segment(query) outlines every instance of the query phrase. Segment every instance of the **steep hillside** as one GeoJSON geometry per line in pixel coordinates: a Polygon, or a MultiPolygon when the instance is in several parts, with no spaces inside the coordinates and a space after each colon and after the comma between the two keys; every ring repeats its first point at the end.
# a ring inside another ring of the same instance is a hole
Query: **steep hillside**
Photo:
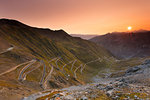
{"type": "Polygon", "coordinates": [[[111,53],[106,50],[98,45],[89,41],[80,38],[76,38],[72,37],[62,30],[58,30],[54,31],[49,29],[42,29],[28,26],[17,21],[5,19],[0,19],[0,36],[6,43],[2,41],[1,43],[6,46],[4,52],[0,54],[0,86],[4,89],[3,93],[9,93],[6,98],[3,94],[0,97],[6,99],[10,96],[15,98],[16,97],[20,98],[23,95],[27,95],[33,92],[49,88],[59,88],[66,87],[72,85],[82,84],[90,81],[91,78],[97,74],[99,70],[104,69],[110,67],[110,64],[114,62],[115,58],[111,54],[111,53]],[[108,62],[107,57],[110,61],[108,62]]]}
{"type": "Polygon", "coordinates": [[[111,53],[120,58],[126,58],[141,57],[145,57],[150,56],[150,31],[138,31],[134,32],[119,32],[109,33],[105,35],[95,37],[89,40],[92,41],[101,45],[110,51],[111,53]]]}
{"type": "Polygon", "coordinates": [[[4,52],[5,50],[11,46],[9,43],[0,36],[0,52],[4,52]]]}

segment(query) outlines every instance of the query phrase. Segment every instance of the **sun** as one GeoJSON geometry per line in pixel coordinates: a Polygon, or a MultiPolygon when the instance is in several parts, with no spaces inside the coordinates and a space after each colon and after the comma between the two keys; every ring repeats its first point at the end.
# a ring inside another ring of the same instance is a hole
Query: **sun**
{"type": "Polygon", "coordinates": [[[131,26],[128,26],[128,27],[129,32],[132,28],[131,26]]]}

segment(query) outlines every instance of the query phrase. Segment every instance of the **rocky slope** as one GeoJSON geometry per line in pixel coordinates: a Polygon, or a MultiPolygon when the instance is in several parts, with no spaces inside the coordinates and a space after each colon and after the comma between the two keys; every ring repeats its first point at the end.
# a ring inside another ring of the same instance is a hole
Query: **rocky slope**
{"type": "Polygon", "coordinates": [[[150,48],[150,39],[149,41],[150,35],[150,31],[138,31],[134,32],[117,32],[109,33],[105,35],[98,36],[91,39],[89,40],[92,41],[101,45],[104,47],[117,57],[120,58],[126,58],[141,57],[145,57],[150,56],[150,52],[149,54],[150,48]]]}
{"type": "Polygon", "coordinates": [[[58,90],[48,90],[34,94],[28,97],[25,97],[21,100],[34,100],[32,99],[41,100],[43,99],[48,100],[71,100],[77,99],[84,100],[149,100],[150,98],[150,87],[149,83],[150,77],[150,60],[146,60],[143,64],[136,66],[133,67],[123,71],[125,71],[125,73],[120,77],[115,77],[104,78],[102,79],[98,82],[85,85],[75,86],[58,90]]]}

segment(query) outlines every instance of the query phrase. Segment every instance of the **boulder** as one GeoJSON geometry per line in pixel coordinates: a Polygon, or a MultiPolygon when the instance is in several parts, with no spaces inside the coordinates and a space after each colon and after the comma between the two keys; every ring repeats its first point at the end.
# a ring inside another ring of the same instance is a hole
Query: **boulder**
{"type": "Polygon", "coordinates": [[[138,71],[141,70],[141,67],[137,66],[135,67],[129,68],[125,73],[125,75],[130,75],[134,74],[138,71]]]}

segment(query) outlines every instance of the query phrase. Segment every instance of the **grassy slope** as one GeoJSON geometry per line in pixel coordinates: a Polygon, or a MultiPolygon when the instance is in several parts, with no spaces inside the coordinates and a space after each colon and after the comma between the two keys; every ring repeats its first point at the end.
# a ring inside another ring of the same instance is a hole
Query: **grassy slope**
{"type": "MultiPolygon", "coordinates": [[[[42,60],[46,63],[48,71],[47,72],[51,69],[49,67],[47,62],[53,58],[56,57],[60,57],[61,55],[62,59],[58,64],[61,69],[63,65],[69,61],[76,59],[78,60],[74,67],[78,67],[82,62],[83,64],[96,59],[99,57],[103,59],[104,56],[107,57],[113,56],[110,53],[101,47],[100,47],[94,43],[78,38],[74,38],[65,33],[61,30],[59,31],[55,31],[40,29],[30,27],[15,21],[5,20],[1,20],[0,23],[0,34],[8,41],[15,46],[14,50],[1,55],[1,59],[8,58],[6,59],[11,59],[14,64],[13,66],[10,62],[10,67],[12,67],[20,63],[34,59],[34,58],[42,60]],[[48,33],[48,36],[43,33],[48,33]]],[[[78,70],[78,72],[77,76],[79,77],[78,80],[75,80],[73,74],[70,70],[71,64],[66,67],[65,69],[67,73],[71,74],[71,78],[67,81],[62,73],[60,72],[56,69],[54,69],[55,71],[52,78],[51,79],[51,83],[55,83],[60,87],[68,86],[69,85],[76,84],[89,81],[91,77],[97,74],[98,73],[98,69],[102,69],[106,67],[107,67],[109,62],[107,62],[104,60],[101,62],[97,62],[89,64],[84,71],[83,75],[81,75],[78,70]],[[60,77],[64,78],[63,83],[59,82],[62,80],[61,79],[60,77]]],[[[33,72],[27,77],[27,81],[32,82],[36,84],[34,85],[38,84],[40,78],[42,73],[42,67],[39,68],[39,69],[33,72]]],[[[6,76],[11,75],[10,79],[7,79],[8,81],[13,80],[17,83],[17,79],[19,72],[23,66],[22,66],[15,71],[10,73],[9,74],[2,77],[4,80],[6,76]]],[[[28,83],[29,82],[25,82],[24,85],[30,87],[28,83]]]]}

